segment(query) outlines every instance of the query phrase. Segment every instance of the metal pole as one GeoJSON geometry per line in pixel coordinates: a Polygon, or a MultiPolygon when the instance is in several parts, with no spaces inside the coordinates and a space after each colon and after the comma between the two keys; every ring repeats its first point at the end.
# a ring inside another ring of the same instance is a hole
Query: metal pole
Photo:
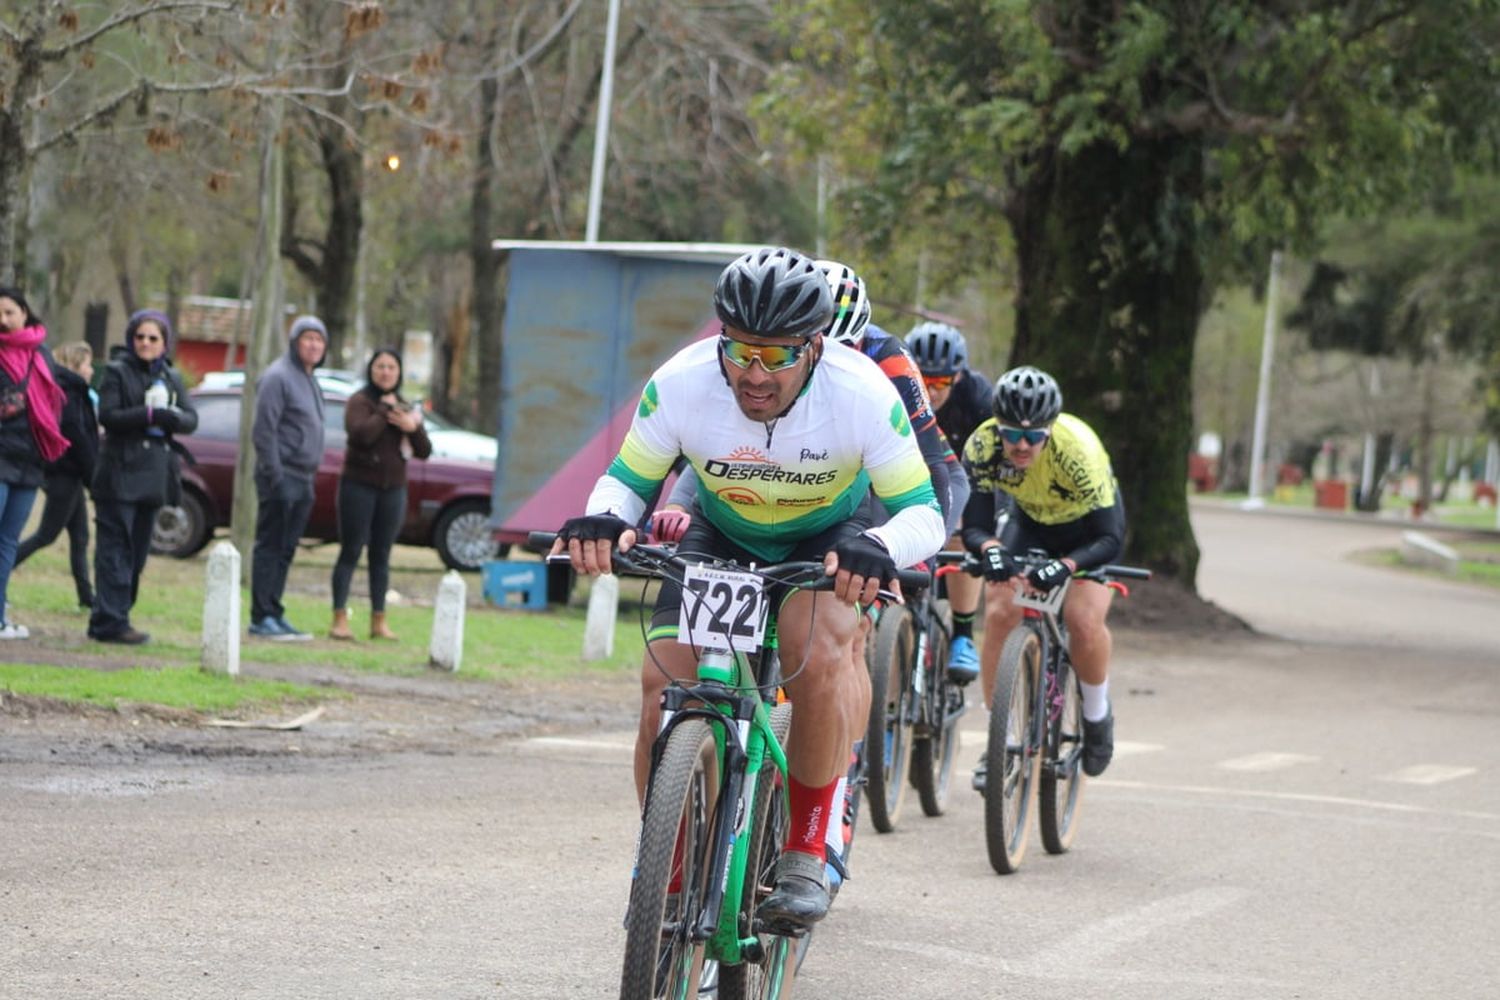
{"type": "Polygon", "coordinates": [[[1263,338],[1263,344],[1255,411],[1249,489],[1249,496],[1244,506],[1248,508],[1257,508],[1265,505],[1261,493],[1268,413],[1270,382],[1274,353],[1274,346],[1281,252],[1273,251],[1270,264],[1263,338]]]}
{"type": "Polygon", "coordinates": [[[597,243],[609,131],[619,10],[619,0],[609,0],[605,48],[593,156],[585,240],[597,243]]]}
{"type": "MultiPolygon", "coordinates": [[[[1375,481],[1376,435],[1373,431],[1365,433],[1364,450],[1360,482],[1360,505],[1366,509],[1374,509],[1370,504],[1369,497],[1375,481]]],[[[1370,369],[1369,391],[1372,404],[1369,411],[1373,414],[1375,409],[1374,402],[1380,391],[1378,366],[1372,361],[1370,369]]]]}

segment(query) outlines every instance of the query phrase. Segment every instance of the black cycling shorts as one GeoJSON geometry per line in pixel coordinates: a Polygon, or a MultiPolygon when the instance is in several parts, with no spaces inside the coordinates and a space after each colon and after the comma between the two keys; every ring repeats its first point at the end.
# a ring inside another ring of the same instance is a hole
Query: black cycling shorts
{"type": "MultiPolygon", "coordinates": [[[[694,501],[690,509],[692,520],[677,548],[678,554],[689,559],[695,555],[711,558],[729,558],[747,566],[752,562],[765,566],[768,562],[736,544],[713,525],[694,501]]],[[[844,539],[860,533],[871,527],[871,503],[864,503],[851,517],[797,543],[789,555],[775,562],[806,561],[821,562],[826,554],[844,539]]],[[[663,579],[653,611],[648,639],[676,638],[682,600],[680,584],[673,580],[663,579]]],[[[793,588],[783,584],[772,584],[767,589],[774,607],[779,608],[793,588]]]]}

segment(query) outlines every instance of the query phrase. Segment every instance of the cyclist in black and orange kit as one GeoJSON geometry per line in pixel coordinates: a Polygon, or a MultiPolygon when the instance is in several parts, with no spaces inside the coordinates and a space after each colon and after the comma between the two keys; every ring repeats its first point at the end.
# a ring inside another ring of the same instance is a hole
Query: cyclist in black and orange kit
{"type": "MultiPolygon", "coordinates": [[[[931,321],[918,324],[906,336],[905,343],[920,370],[940,428],[948,442],[952,464],[950,492],[963,498],[955,501],[960,520],[970,492],[968,476],[955,455],[962,454],[965,442],[977,427],[992,416],[993,388],[985,376],[968,367],[968,348],[962,332],[947,323],[931,321]]],[[[953,617],[954,630],[948,661],[949,678],[964,685],[979,675],[980,661],[972,636],[983,583],[967,574],[954,574],[945,581],[953,617]]],[[[950,520],[950,540],[945,549],[962,552],[962,542],[950,520]]]]}
{"type": "MultiPolygon", "coordinates": [[[[1038,369],[1025,365],[1004,373],[995,383],[994,417],[981,424],[965,443],[964,458],[974,488],[963,518],[963,543],[986,564],[986,612],[982,662],[985,703],[990,705],[998,660],[1006,637],[1021,619],[1022,609],[1012,603],[1017,587],[1049,592],[1076,572],[1108,564],[1122,551],[1125,529],[1124,509],[1107,452],[1094,431],[1082,419],[1062,411],[1062,395],[1053,377],[1038,369]],[[1046,551],[1053,559],[1018,580],[1009,554],[1035,548],[1046,551]],[[1009,493],[1015,506],[996,539],[995,492],[1009,493]]],[[[1084,734],[1083,771],[1091,777],[1101,774],[1112,760],[1114,719],[1108,692],[1108,670],[1113,641],[1106,622],[1113,592],[1100,582],[1078,579],[1068,594],[1062,611],[1069,633],[1069,654],[1080,680],[1084,734]]],[[[974,774],[974,788],[983,790],[988,762],[982,759],[974,774]]]]}

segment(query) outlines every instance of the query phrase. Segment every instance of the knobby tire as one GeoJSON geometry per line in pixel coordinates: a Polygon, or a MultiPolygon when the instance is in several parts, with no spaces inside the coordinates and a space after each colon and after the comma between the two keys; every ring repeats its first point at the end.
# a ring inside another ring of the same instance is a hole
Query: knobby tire
{"type": "Polygon", "coordinates": [[[985,790],[985,835],[990,862],[998,874],[1009,874],[1018,870],[1026,850],[1029,833],[1029,813],[1040,756],[1033,745],[1033,709],[1042,666],[1042,641],[1036,630],[1026,623],[1012,631],[1002,648],[992,697],[985,790]]]}
{"type": "Polygon", "coordinates": [[[868,813],[874,828],[883,834],[894,830],[904,799],[912,747],[912,711],[910,677],[914,633],[908,609],[891,604],[883,609],[875,631],[870,659],[871,701],[866,743],[868,813]]]}
{"type": "Polygon", "coordinates": [[[703,970],[705,945],[691,940],[691,925],[698,917],[706,893],[708,873],[704,871],[714,837],[714,811],[720,786],[718,751],[712,727],[701,719],[688,719],[673,729],[655,772],[643,816],[636,875],[632,885],[626,923],[626,945],[620,992],[621,1000],[695,1000],[703,970]],[[681,891],[668,899],[679,831],[683,830],[681,891]]]}
{"type": "Polygon", "coordinates": [[[948,600],[936,600],[931,607],[932,620],[928,629],[928,656],[930,663],[927,674],[924,696],[927,700],[932,731],[914,741],[912,758],[910,766],[912,783],[917,790],[924,814],[930,817],[941,816],[945,809],[955,762],[958,739],[958,713],[951,711],[958,692],[947,679],[947,674],[952,632],[952,614],[948,600]]]}
{"type": "Polygon", "coordinates": [[[1047,745],[1048,763],[1043,767],[1039,787],[1039,825],[1043,845],[1049,854],[1062,854],[1070,848],[1076,833],[1081,797],[1085,780],[1082,768],[1082,699],[1077,676],[1068,660],[1064,657],[1058,667],[1058,688],[1062,696],[1062,704],[1055,726],[1049,726],[1047,745]]]}
{"type": "MultiPolygon", "coordinates": [[[[746,927],[751,927],[756,909],[774,887],[774,869],[785,839],[786,817],[779,771],[768,759],[758,777],[754,811],[748,831],[749,862],[746,867],[745,884],[741,897],[740,934],[747,937],[746,927]]],[[[796,967],[797,942],[788,938],[761,933],[760,938],[765,952],[762,961],[720,966],[718,1000],[775,1000],[788,995],[796,967]]],[[[772,710],[771,725],[778,741],[785,747],[793,708],[784,704],[772,710]]]]}

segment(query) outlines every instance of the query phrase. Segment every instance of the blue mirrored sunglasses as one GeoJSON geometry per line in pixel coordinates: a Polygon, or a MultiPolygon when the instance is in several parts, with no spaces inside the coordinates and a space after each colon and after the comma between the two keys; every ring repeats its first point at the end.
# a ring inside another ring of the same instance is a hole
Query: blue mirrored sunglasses
{"type": "Polygon", "coordinates": [[[1000,425],[999,429],[1002,437],[1007,443],[1018,444],[1024,439],[1026,443],[1034,446],[1042,444],[1050,437],[1051,432],[1050,428],[1042,428],[1028,429],[1004,425],[1000,425]]]}

